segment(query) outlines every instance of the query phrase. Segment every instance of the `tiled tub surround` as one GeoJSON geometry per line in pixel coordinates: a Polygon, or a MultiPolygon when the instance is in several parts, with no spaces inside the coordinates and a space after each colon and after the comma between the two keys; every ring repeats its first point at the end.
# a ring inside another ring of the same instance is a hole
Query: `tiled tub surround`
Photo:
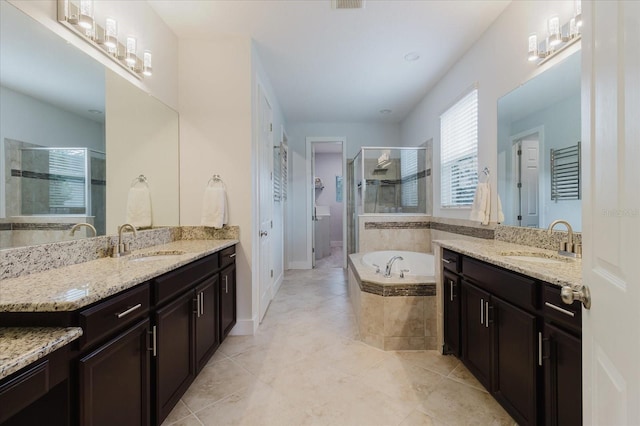
{"type": "Polygon", "coordinates": [[[0,312],[39,312],[72,311],[91,304],[205,256],[236,244],[239,240],[179,240],[137,251],[132,255],[119,258],[109,257],[9,279],[3,279],[0,283],[0,312]],[[176,251],[185,253],[179,255],[140,262],[132,260],[135,256],[159,251],[176,251]]]}
{"type": "MultiPolygon", "coordinates": [[[[436,294],[443,294],[442,284],[443,280],[441,267],[442,263],[442,248],[449,249],[467,256],[552,284],[559,286],[567,285],[576,288],[582,286],[581,261],[568,258],[563,263],[535,263],[524,260],[509,259],[504,256],[508,255],[527,254],[532,253],[543,257],[558,258],[557,250],[550,250],[524,245],[495,240],[473,239],[463,240],[434,240],[436,294]]],[[[443,302],[441,297],[436,298],[438,350],[442,350],[443,342],[443,302]]]]}
{"type": "MultiPolygon", "coordinates": [[[[10,249],[0,250],[0,280],[31,274],[82,263],[108,257],[112,246],[117,243],[117,235],[110,235],[37,245],[10,249]]],[[[132,250],[139,250],[180,240],[208,240],[239,239],[239,226],[230,226],[219,229],[196,226],[198,227],[169,227],[138,231],[137,237],[134,238],[132,233],[126,232],[124,236],[124,241],[130,241],[132,250]]]]}
{"type": "Polygon", "coordinates": [[[437,343],[435,281],[428,277],[407,277],[403,279],[395,278],[389,281],[361,263],[363,254],[351,254],[349,258],[348,289],[350,299],[358,325],[360,338],[363,342],[384,350],[416,350],[435,349],[437,343]]]}
{"type": "Polygon", "coordinates": [[[0,330],[0,380],[38,360],[79,338],[82,334],[82,329],[78,327],[59,328],[37,327],[12,327],[8,328],[2,327],[0,330]]]}

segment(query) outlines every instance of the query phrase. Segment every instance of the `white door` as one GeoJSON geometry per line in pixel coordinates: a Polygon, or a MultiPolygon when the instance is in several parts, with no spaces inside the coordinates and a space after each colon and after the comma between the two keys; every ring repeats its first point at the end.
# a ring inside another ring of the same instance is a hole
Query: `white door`
{"type": "Polygon", "coordinates": [[[263,318],[272,298],[272,286],[273,280],[271,264],[271,239],[273,200],[272,171],[273,149],[272,136],[273,132],[272,117],[272,110],[260,84],[258,88],[259,104],[259,146],[259,220],[260,224],[259,235],[259,300],[260,322],[263,318]]]}
{"type": "Polygon", "coordinates": [[[584,423],[590,425],[640,425],[640,262],[640,101],[640,1],[583,1],[582,78],[583,220],[584,255],[583,260],[583,282],[591,289],[592,305],[590,310],[583,310],[583,403],[584,423]]]}
{"type": "Polygon", "coordinates": [[[520,192],[520,204],[521,226],[539,228],[539,193],[539,143],[537,134],[520,141],[520,174],[520,181],[521,185],[520,192]]]}
{"type": "Polygon", "coordinates": [[[318,221],[315,203],[316,190],[315,181],[316,172],[315,171],[315,152],[314,145],[312,142],[311,147],[311,192],[312,192],[311,199],[313,203],[311,207],[312,215],[311,219],[312,223],[311,232],[311,259],[312,269],[316,267],[316,222],[318,221]]]}

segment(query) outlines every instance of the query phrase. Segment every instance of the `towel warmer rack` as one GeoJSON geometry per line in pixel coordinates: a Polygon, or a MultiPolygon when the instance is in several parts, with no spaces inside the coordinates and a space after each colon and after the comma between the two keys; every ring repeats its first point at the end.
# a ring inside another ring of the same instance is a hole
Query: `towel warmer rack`
{"type": "Polygon", "coordinates": [[[559,149],[550,149],[550,156],[551,178],[551,200],[577,200],[581,199],[580,171],[581,171],[581,141],[575,145],[559,149]]]}

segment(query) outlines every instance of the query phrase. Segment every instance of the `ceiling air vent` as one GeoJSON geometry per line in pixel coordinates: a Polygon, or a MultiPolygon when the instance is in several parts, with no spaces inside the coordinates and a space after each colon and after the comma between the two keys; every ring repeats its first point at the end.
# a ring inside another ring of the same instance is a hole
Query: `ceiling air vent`
{"type": "Polygon", "coordinates": [[[364,7],[365,0],[332,0],[331,3],[333,9],[363,9],[364,7]]]}

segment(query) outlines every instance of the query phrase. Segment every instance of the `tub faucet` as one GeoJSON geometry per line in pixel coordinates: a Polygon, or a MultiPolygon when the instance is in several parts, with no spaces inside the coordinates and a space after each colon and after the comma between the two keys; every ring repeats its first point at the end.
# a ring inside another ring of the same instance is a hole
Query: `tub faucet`
{"type": "Polygon", "coordinates": [[[137,232],[135,227],[128,223],[126,223],[118,227],[118,242],[113,248],[112,257],[117,257],[124,256],[130,254],[130,242],[124,243],[122,237],[123,233],[127,228],[134,232],[134,236],[137,236],[137,232]]]}
{"type": "Polygon", "coordinates": [[[385,270],[385,272],[384,277],[389,278],[391,275],[391,271],[393,264],[396,260],[404,260],[403,257],[399,256],[393,256],[387,263],[385,270]]]}
{"type": "Polygon", "coordinates": [[[551,235],[553,228],[558,224],[562,224],[566,226],[568,234],[568,238],[566,242],[565,241],[561,241],[558,253],[561,255],[571,257],[578,258],[582,258],[582,248],[581,244],[573,244],[573,230],[571,226],[567,221],[563,220],[555,220],[549,225],[548,230],[548,234],[551,235]]]}
{"type": "Polygon", "coordinates": [[[70,236],[74,236],[75,232],[80,228],[82,227],[86,227],[93,232],[93,237],[97,236],[97,232],[94,226],[88,223],[77,223],[71,228],[70,232],[70,236]]]}

